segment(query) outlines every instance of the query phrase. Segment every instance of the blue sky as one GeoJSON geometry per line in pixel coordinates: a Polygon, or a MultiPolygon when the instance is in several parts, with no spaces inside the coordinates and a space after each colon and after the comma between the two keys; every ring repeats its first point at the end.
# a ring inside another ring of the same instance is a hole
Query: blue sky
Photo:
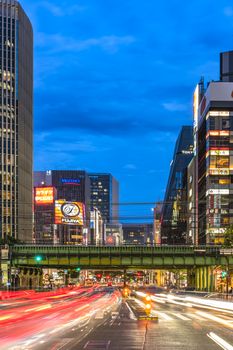
{"type": "Polygon", "coordinates": [[[111,172],[120,182],[120,201],[145,201],[150,202],[163,199],[175,142],[181,126],[192,124],[192,94],[200,76],[204,75],[207,80],[219,78],[219,52],[233,49],[233,6],[231,1],[206,0],[184,1],[170,0],[166,1],[144,0],[47,0],[20,0],[34,27],[35,66],[34,85],[35,91],[34,124],[35,128],[34,147],[35,157],[34,166],[35,170],[57,169],[80,169],[97,172],[111,172]]]}

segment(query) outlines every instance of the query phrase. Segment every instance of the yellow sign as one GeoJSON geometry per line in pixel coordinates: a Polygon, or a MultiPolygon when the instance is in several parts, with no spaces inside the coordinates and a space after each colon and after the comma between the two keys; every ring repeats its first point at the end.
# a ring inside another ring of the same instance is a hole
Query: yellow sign
{"type": "Polygon", "coordinates": [[[68,202],[64,200],[56,200],[55,203],[55,224],[76,225],[83,226],[84,216],[85,211],[84,206],[84,204],[79,202],[68,202]]]}

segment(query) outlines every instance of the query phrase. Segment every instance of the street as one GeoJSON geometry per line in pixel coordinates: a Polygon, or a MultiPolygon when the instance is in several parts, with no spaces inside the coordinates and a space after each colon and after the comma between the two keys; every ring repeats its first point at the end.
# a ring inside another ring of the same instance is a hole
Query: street
{"type": "MultiPolygon", "coordinates": [[[[122,299],[119,292],[113,288],[101,287],[95,289],[91,288],[69,291],[63,294],[53,295],[39,298],[34,296],[27,300],[21,299],[2,302],[0,319],[1,327],[0,335],[1,339],[1,349],[19,350],[23,349],[46,350],[50,349],[55,350],[63,349],[68,350],[82,349],[91,350],[99,349],[104,350],[126,349],[131,350],[160,350],[193,349],[215,350],[223,348],[228,350],[233,349],[233,322],[232,303],[229,303],[229,310],[220,310],[215,307],[197,304],[204,300],[198,297],[195,305],[185,298],[161,294],[153,297],[151,315],[158,315],[158,321],[137,320],[137,309],[144,307],[141,297],[122,299]],[[17,320],[14,315],[18,315],[17,320]]],[[[206,303],[223,306],[227,305],[207,299],[206,303]]]]}

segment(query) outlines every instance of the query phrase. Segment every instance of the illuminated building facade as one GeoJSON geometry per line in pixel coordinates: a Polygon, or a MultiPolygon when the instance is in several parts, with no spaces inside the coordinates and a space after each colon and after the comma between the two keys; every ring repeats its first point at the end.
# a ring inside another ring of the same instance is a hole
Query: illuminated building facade
{"type": "Polygon", "coordinates": [[[156,245],[160,245],[161,243],[161,222],[162,204],[160,203],[158,203],[155,207],[153,211],[154,215],[153,219],[153,238],[154,242],[156,245]]]}
{"type": "Polygon", "coordinates": [[[194,116],[197,170],[198,215],[198,242],[201,244],[221,244],[223,241],[224,232],[227,227],[233,223],[233,120],[233,51],[227,52],[221,54],[220,65],[220,76],[221,80],[216,82],[210,82],[204,92],[203,83],[198,85],[195,92],[197,96],[196,112],[194,116]]]}
{"type": "Polygon", "coordinates": [[[41,232],[36,235],[37,241],[43,242],[44,239],[48,234],[47,230],[42,230],[38,229],[37,224],[41,227],[45,228],[47,221],[50,234],[54,242],[58,242],[62,244],[81,244],[90,242],[90,232],[89,228],[90,224],[90,181],[89,177],[85,171],[77,170],[51,170],[47,171],[34,171],[34,187],[43,187],[51,186],[55,188],[56,199],[54,197],[53,212],[53,216],[51,213],[51,206],[35,206],[35,210],[39,213],[39,217],[36,212],[34,217],[38,219],[35,222],[35,232],[41,232]],[[81,217],[77,216],[71,217],[63,217],[62,208],[64,205],[68,205],[74,209],[76,208],[79,212],[82,211],[81,217]],[[53,229],[49,224],[51,219],[53,222],[53,229]],[[74,224],[76,220],[78,224],[74,224]],[[56,214],[54,217],[54,211],[56,214]]]}
{"type": "Polygon", "coordinates": [[[171,163],[170,172],[162,209],[161,222],[161,244],[185,244],[187,237],[187,167],[193,157],[193,128],[190,126],[183,126],[176,143],[173,159],[171,163]]]}
{"type": "Polygon", "coordinates": [[[89,173],[91,184],[91,207],[98,208],[101,213],[103,219],[105,223],[117,223],[119,219],[118,205],[119,199],[119,186],[118,182],[111,174],[99,173],[89,173]]]}
{"type": "Polygon", "coordinates": [[[196,245],[198,244],[197,223],[197,194],[196,185],[197,187],[196,174],[197,174],[196,169],[197,162],[196,161],[196,157],[194,156],[187,168],[187,237],[186,242],[189,244],[196,245]]]}
{"type": "Polygon", "coordinates": [[[0,114],[1,125],[0,129],[1,141],[0,151],[1,155],[0,160],[0,236],[2,239],[8,235],[26,241],[31,241],[32,237],[32,165],[32,135],[33,113],[33,33],[31,23],[18,2],[13,0],[0,0],[0,97],[1,101],[0,114]]]}
{"type": "Polygon", "coordinates": [[[57,243],[56,232],[54,223],[55,221],[55,212],[54,207],[56,196],[56,189],[53,187],[35,187],[34,190],[34,238],[36,243],[48,244],[57,243]]]}

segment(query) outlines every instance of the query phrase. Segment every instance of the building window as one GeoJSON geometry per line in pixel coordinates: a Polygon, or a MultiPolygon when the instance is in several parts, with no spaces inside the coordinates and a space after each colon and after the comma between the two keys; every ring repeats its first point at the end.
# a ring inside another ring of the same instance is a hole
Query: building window
{"type": "Polygon", "coordinates": [[[230,128],[230,120],[228,119],[222,119],[222,130],[229,130],[230,128]]]}

